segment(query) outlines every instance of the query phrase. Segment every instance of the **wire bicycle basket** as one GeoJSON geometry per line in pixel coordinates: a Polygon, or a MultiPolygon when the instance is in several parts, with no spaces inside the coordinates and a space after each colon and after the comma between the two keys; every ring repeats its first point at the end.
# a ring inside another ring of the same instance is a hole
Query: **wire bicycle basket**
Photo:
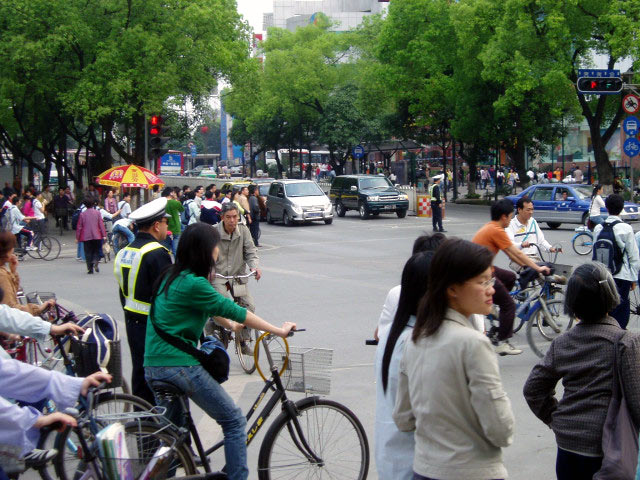
{"type": "Polygon", "coordinates": [[[329,395],[331,386],[331,370],[333,354],[333,349],[318,348],[290,347],[289,356],[283,382],[286,390],[296,392],[329,395]]]}

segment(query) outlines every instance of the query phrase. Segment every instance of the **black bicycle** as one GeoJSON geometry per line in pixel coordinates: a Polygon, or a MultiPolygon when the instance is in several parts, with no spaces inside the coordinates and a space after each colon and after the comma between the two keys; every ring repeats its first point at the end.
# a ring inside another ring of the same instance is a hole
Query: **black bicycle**
{"type": "MultiPolygon", "coordinates": [[[[352,411],[340,403],[313,395],[294,402],[287,397],[286,390],[310,393],[327,392],[331,368],[326,361],[329,350],[308,348],[291,351],[285,339],[266,333],[260,336],[256,345],[255,360],[258,370],[265,380],[265,385],[246,415],[248,422],[270,391],[271,396],[254,421],[249,424],[246,442],[248,446],[280,403],[281,411],[269,428],[261,444],[258,461],[258,479],[265,480],[284,478],[334,478],[363,480],[367,477],[369,465],[369,448],[366,433],[361,423],[352,411]],[[270,378],[266,378],[258,362],[258,350],[261,345],[264,350],[261,359],[269,369],[270,378]]],[[[164,430],[164,435],[175,436],[175,448],[180,461],[171,467],[176,474],[191,475],[193,463],[201,464],[207,474],[212,473],[208,457],[223,446],[223,440],[205,450],[190,413],[187,395],[178,386],[166,381],[153,381],[150,385],[163,405],[179,405],[183,424],[189,432],[181,433],[178,427],[173,426],[164,430]]],[[[138,428],[150,434],[158,429],[157,425],[141,423],[138,428]]]]}

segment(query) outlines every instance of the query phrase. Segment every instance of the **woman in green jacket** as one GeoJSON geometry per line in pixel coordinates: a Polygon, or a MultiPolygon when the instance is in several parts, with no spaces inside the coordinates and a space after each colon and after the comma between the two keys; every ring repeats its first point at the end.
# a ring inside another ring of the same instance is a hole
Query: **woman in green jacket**
{"type": "Polygon", "coordinates": [[[160,380],[170,382],[181,389],[223,428],[225,447],[226,471],[229,479],[246,479],[248,475],[246,448],[246,421],[242,412],[222,387],[199,363],[197,359],[165,342],[156,333],[156,327],[191,344],[196,348],[207,319],[212,316],[226,318],[255,329],[270,332],[284,338],[295,327],[295,323],[285,322],[281,328],[276,327],[219,294],[211,285],[209,279],[215,273],[215,261],[218,255],[219,233],[210,225],[199,222],[188,226],[182,234],[177,251],[175,263],[157,283],[150,317],[147,324],[144,368],[147,381],[160,380]]]}

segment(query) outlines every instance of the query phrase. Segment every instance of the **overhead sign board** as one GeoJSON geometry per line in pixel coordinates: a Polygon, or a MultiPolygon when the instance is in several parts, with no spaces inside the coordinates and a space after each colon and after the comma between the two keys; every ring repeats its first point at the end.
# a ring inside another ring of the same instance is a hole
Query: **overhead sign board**
{"type": "Polygon", "coordinates": [[[183,153],[181,152],[172,151],[165,154],[160,158],[159,173],[161,175],[181,175],[183,172],[183,153]]]}
{"type": "Polygon", "coordinates": [[[619,70],[601,69],[578,69],[577,88],[578,92],[584,94],[597,95],[616,94],[621,92],[623,87],[623,82],[619,70]]]}

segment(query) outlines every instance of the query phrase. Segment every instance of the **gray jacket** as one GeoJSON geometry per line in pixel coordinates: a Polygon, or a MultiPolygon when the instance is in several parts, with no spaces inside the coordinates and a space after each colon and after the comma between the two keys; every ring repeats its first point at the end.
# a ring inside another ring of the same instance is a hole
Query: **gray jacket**
{"type": "MultiPolygon", "coordinates": [[[[259,268],[259,260],[256,248],[252,239],[249,229],[244,225],[238,223],[236,230],[230,236],[224,229],[223,222],[220,222],[214,226],[219,232],[221,239],[219,246],[219,256],[215,266],[216,273],[227,276],[234,275],[242,275],[246,274],[246,267],[253,269],[259,268]]],[[[220,286],[228,281],[216,277],[213,283],[220,286]]],[[[245,279],[237,283],[247,283],[249,279],[245,279]]]]}
{"type": "MultiPolygon", "coordinates": [[[[614,318],[606,317],[600,324],[580,323],[554,340],[545,356],[533,369],[524,385],[524,395],[533,413],[554,430],[558,447],[576,453],[590,455],[602,455],[602,432],[612,393],[613,381],[613,365],[615,341],[622,331],[614,318]],[[559,402],[555,397],[555,386],[562,379],[564,394],[559,402]]],[[[637,374],[640,360],[640,335],[629,331],[621,341],[621,369],[626,401],[636,425],[640,427],[640,379],[637,374]]]]}
{"type": "Polygon", "coordinates": [[[420,338],[416,344],[408,339],[400,364],[397,395],[393,418],[400,431],[415,431],[414,472],[430,478],[468,480],[482,480],[507,477],[507,472],[503,464],[501,447],[509,446],[513,440],[514,420],[510,402],[502,386],[497,359],[488,337],[476,330],[470,320],[450,308],[439,330],[433,336],[420,338]]]}

